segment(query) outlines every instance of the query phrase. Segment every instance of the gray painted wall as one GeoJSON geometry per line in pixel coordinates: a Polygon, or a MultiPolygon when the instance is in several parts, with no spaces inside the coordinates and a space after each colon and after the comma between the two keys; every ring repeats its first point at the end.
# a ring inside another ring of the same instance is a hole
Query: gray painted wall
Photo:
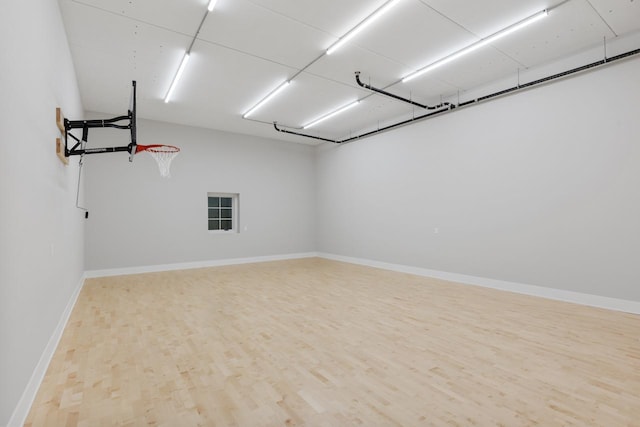
{"type": "Polygon", "coordinates": [[[640,60],[635,59],[590,72],[343,146],[324,145],[317,150],[318,251],[328,253],[638,301],[640,297],[640,113],[640,60]]]}
{"type": "MultiPolygon", "coordinates": [[[[90,214],[87,224],[87,269],[91,270],[298,253],[315,251],[315,168],[313,147],[248,136],[139,119],[138,143],[143,144],[166,144],[180,146],[182,151],[171,164],[172,178],[161,178],[154,160],[147,153],[139,153],[131,164],[126,153],[118,153],[90,156],[85,159],[86,187],[85,201],[90,214]],[[239,193],[240,234],[214,234],[207,231],[207,192],[239,193]]],[[[116,136],[113,131],[103,130],[90,136],[91,147],[126,144],[126,132],[116,136]]]]}
{"type": "Polygon", "coordinates": [[[55,154],[55,138],[60,136],[55,123],[55,108],[60,106],[68,117],[80,117],[82,110],[74,70],[57,2],[46,0],[30,1],[2,1],[0,8],[0,174],[0,425],[7,424],[66,306],[79,283],[83,270],[84,219],[75,206],[77,165],[63,166],[55,154]]]}

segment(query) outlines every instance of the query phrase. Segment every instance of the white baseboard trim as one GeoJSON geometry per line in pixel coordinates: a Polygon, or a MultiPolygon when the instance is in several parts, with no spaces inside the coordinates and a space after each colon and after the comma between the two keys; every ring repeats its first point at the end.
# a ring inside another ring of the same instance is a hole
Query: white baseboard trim
{"type": "Polygon", "coordinates": [[[636,314],[640,314],[640,301],[633,301],[557,289],[479,277],[409,266],[351,257],[320,252],[316,255],[322,258],[377,268],[427,277],[435,278],[453,282],[478,286],[528,295],[606,309],[636,314]]]}
{"type": "Polygon", "coordinates": [[[20,399],[9,420],[7,427],[23,427],[37,393],[43,380],[52,358],[56,350],[84,283],[85,275],[83,274],[80,279],[62,314],[56,327],[48,342],[20,399]]]}
{"type": "Polygon", "coordinates": [[[314,252],[303,253],[287,254],[265,256],[227,259],[203,261],[179,263],[156,265],[120,268],[97,270],[90,270],[85,272],[85,276],[89,278],[108,277],[113,276],[159,272],[214,267],[244,264],[308,258],[318,257],[318,253],[314,252]]]}

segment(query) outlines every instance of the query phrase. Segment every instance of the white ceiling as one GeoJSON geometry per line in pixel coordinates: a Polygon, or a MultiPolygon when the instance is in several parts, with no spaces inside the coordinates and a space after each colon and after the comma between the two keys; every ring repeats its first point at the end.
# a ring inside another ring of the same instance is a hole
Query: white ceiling
{"type": "Polygon", "coordinates": [[[359,105],[304,132],[323,137],[341,139],[414,115],[412,106],[358,87],[353,72],[362,71],[362,81],[420,102],[433,103],[541,65],[640,30],[640,0],[403,0],[333,55],[324,55],[324,50],[388,0],[218,0],[215,10],[207,15],[208,0],[59,0],[63,15],[85,110],[117,115],[127,111],[131,79],[138,82],[138,117],[312,144],[311,139],[275,132],[272,122],[300,131],[301,126],[354,100],[365,99],[359,105]],[[548,17],[524,29],[408,83],[398,82],[403,76],[543,9],[551,9],[548,17]],[[162,102],[183,56],[196,35],[190,59],[170,104],[162,102]],[[241,115],[279,85],[294,76],[290,86],[247,120],[241,115]]]}

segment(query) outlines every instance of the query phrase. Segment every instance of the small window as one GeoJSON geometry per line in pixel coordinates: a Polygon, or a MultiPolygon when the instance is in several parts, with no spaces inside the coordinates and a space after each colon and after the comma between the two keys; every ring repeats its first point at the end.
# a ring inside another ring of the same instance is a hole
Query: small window
{"type": "Polygon", "coordinates": [[[238,194],[228,193],[208,193],[208,230],[218,232],[238,232],[238,194]]]}

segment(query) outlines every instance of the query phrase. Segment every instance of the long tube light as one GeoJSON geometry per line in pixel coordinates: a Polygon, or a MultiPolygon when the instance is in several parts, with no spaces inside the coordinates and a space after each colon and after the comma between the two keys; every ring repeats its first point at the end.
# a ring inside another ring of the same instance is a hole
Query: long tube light
{"type": "Polygon", "coordinates": [[[505,36],[521,29],[547,16],[548,12],[546,9],[527,18],[501,30],[462,49],[454,53],[440,59],[406,76],[402,80],[402,82],[407,82],[417,77],[435,69],[441,66],[457,59],[464,55],[476,50],[505,36]]]}
{"type": "Polygon", "coordinates": [[[349,40],[361,31],[372,23],[381,16],[387,12],[401,0],[390,0],[371,14],[332,45],[326,50],[326,54],[329,55],[333,53],[342,46],[349,40]]]}
{"type": "Polygon", "coordinates": [[[281,84],[275,89],[271,92],[254,106],[246,112],[244,113],[242,117],[245,118],[252,114],[269,101],[291,84],[289,79],[281,84]]]}
{"type": "Polygon", "coordinates": [[[353,107],[359,104],[360,100],[357,100],[340,108],[313,121],[303,126],[303,129],[307,129],[320,123],[353,107]]]}
{"type": "Polygon", "coordinates": [[[169,102],[177,84],[180,79],[188,61],[190,57],[190,53],[186,52],[179,67],[177,72],[165,97],[163,102],[167,103],[169,102]]]}
{"type": "MultiPolygon", "coordinates": [[[[166,95],[164,99],[165,104],[169,102],[178,83],[182,75],[190,57],[190,53],[196,38],[197,34],[193,39],[190,46],[184,56],[174,78],[166,95]]],[[[218,0],[210,0],[207,8],[208,12],[212,12],[218,0]]],[[[200,28],[204,22],[206,14],[200,25],[200,28]]],[[[200,29],[199,27],[198,31],[199,33],[200,29]]]]}

